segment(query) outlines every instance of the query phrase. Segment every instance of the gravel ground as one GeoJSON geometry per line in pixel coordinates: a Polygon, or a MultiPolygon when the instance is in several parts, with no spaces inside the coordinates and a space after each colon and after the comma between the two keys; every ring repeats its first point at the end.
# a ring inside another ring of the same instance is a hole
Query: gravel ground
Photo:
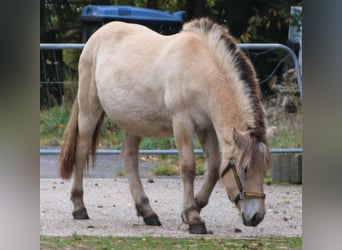
{"type": "MultiPolygon", "coordinates": [[[[168,178],[164,177],[153,177],[153,182],[149,183],[150,177],[142,178],[143,185],[153,208],[161,220],[162,227],[145,226],[141,217],[137,218],[135,207],[129,192],[127,179],[123,177],[114,178],[84,178],[84,198],[91,220],[73,220],[71,213],[73,204],[69,200],[72,181],[66,181],[56,178],[40,178],[40,231],[41,235],[69,236],[75,233],[82,235],[115,236],[154,236],[177,237],[191,237],[187,230],[187,225],[183,224],[180,216],[182,207],[182,184],[179,177],[168,178]]],[[[258,227],[254,228],[244,226],[237,210],[227,197],[222,185],[218,183],[215,188],[208,204],[201,212],[201,216],[206,222],[206,228],[214,233],[208,237],[242,237],[265,236],[302,236],[302,186],[281,186],[275,185],[265,186],[267,212],[264,220],[258,227]]],[[[204,178],[197,178],[194,190],[198,190],[204,178]]]]}

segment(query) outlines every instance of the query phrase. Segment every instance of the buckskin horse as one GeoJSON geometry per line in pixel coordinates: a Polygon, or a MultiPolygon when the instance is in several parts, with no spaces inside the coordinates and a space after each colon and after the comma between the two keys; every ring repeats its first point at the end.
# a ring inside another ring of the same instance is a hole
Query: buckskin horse
{"type": "Polygon", "coordinates": [[[272,165],[267,139],[273,128],[267,128],[265,114],[255,70],[249,60],[226,29],[205,18],[186,23],[180,33],[168,36],[161,35],[141,25],[118,22],[111,22],[101,27],[90,37],[81,54],[79,62],[79,83],[78,92],[64,136],[64,140],[59,157],[59,169],[62,179],[69,179],[74,171],[74,180],[71,192],[71,199],[74,205],[73,214],[74,219],[89,219],[83,199],[83,173],[90,154],[95,159],[97,139],[104,114],[125,131],[125,136],[121,154],[123,158],[130,191],[138,213],[147,225],[161,226],[159,218],[153,210],[145,193],[138,173],[138,150],[142,137],[160,137],[173,135],[178,152],[183,186],[183,209],[181,216],[183,222],[189,224],[190,233],[201,234],[207,233],[204,220],[200,216],[201,209],[207,205],[211,193],[217,181],[221,179],[230,200],[235,203],[241,214],[243,223],[248,226],[256,226],[263,220],[265,213],[265,195],[263,189],[263,180],[266,170],[272,165]],[[198,194],[194,195],[195,161],[193,150],[193,138],[196,134],[205,154],[206,175],[198,194]]]}

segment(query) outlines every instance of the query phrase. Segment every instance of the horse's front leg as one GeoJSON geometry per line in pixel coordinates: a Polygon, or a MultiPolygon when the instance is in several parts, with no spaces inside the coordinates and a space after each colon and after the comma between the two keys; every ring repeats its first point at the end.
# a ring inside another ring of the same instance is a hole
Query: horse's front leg
{"type": "Polygon", "coordinates": [[[125,169],[128,180],[131,193],[136,206],[138,216],[142,216],[144,221],[146,225],[160,226],[161,224],[157,215],[152,209],[149,203],[149,199],[145,193],[139,176],[138,165],[138,155],[139,145],[141,141],[141,137],[135,136],[130,134],[126,132],[122,152],[122,156],[124,160],[125,169]]]}
{"type": "Polygon", "coordinates": [[[205,164],[206,168],[205,179],[203,184],[198,192],[195,197],[196,203],[200,209],[207,205],[210,196],[219,178],[219,168],[221,160],[218,143],[217,137],[214,128],[199,132],[198,133],[198,137],[204,152],[205,158],[205,164]]]}
{"type": "Polygon", "coordinates": [[[175,141],[179,152],[179,163],[181,171],[181,175],[183,183],[184,194],[183,195],[183,205],[182,218],[183,222],[189,224],[190,233],[197,234],[205,234],[207,233],[204,221],[202,219],[199,214],[200,210],[195,200],[194,195],[194,182],[196,170],[195,159],[193,152],[193,125],[190,119],[181,115],[178,116],[173,119],[173,125],[175,141]]]}

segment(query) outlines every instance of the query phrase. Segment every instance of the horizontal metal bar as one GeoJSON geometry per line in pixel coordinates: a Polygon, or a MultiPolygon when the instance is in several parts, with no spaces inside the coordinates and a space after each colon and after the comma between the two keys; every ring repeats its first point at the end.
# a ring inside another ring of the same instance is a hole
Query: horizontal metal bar
{"type": "MultiPolygon", "coordinates": [[[[237,44],[240,48],[245,49],[259,49],[257,50],[266,49],[282,49],[287,51],[290,53],[294,53],[290,48],[284,45],[276,43],[239,43],[237,44]]],[[[83,49],[85,45],[85,43],[40,43],[40,49],[83,49]]]]}
{"type": "Polygon", "coordinates": [[[302,148],[283,148],[285,149],[279,148],[272,148],[274,149],[270,149],[271,153],[298,153],[302,154],[303,151],[302,148]]]}
{"type": "MultiPolygon", "coordinates": [[[[139,150],[139,154],[148,155],[176,155],[178,154],[178,150],[174,149],[155,149],[151,150],[139,150]]],[[[300,148],[289,148],[281,149],[277,148],[279,149],[270,149],[271,153],[302,153],[302,149],[300,148]]],[[[101,149],[99,149],[96,151],[98,155],[117,155],[121,153],[121,150],[101,149]]],[[[56,148],[52,149],[40,149],[40,155],[58,155],[60,152],[60,148],[56,148]]],[[[203,154],[203,151],[199,149],[195,149],[193,154],[203,154]]]]}
{"type": "Polygon", "coordinates": [[[85,44],[83,43],[40,43],[40,49],[83,49],[85,44]]]}
{"type": "MultiPolygon", "coordinates": [[[[282,44],[272,43],[238,43],[238,46],[243,49],[254,49],[258,50],[267,49],[281,49],[286,51],[292,58],[295,67],[298,85],[301,99],[302,97],[302,76],[301,71],[297,57],[295,54],[289,47],[282,44]]],[[[84,43],[41,43],[40,45],[40,49],[83,49],[85,45],[84,43]]]]}

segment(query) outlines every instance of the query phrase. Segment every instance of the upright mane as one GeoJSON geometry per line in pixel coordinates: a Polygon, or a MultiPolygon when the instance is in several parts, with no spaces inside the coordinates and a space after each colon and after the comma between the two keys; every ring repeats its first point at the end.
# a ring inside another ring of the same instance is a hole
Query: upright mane
{"type": "Polygon", "coordinates": [[[197,19],[185,24],[183,27],[183,31],[187,31],[199,33],[206,39],[208,46],[216,57],[218,61],[223,67],[221,68],[231,71],[231,66],[236,73],[237,73],[238,81],[233,81],[234,87],[240,107],[245,112],[245,117],[246,129],[251,130],[251,134],[256,137],[257,141],[266,143],[266,124],[265,113],[261,103],[261,95],[257,78],[256,73],[249,59],[237,45],[234,38],[229,33],[227,29],[213,22],[206,18],[197,19]]]}

